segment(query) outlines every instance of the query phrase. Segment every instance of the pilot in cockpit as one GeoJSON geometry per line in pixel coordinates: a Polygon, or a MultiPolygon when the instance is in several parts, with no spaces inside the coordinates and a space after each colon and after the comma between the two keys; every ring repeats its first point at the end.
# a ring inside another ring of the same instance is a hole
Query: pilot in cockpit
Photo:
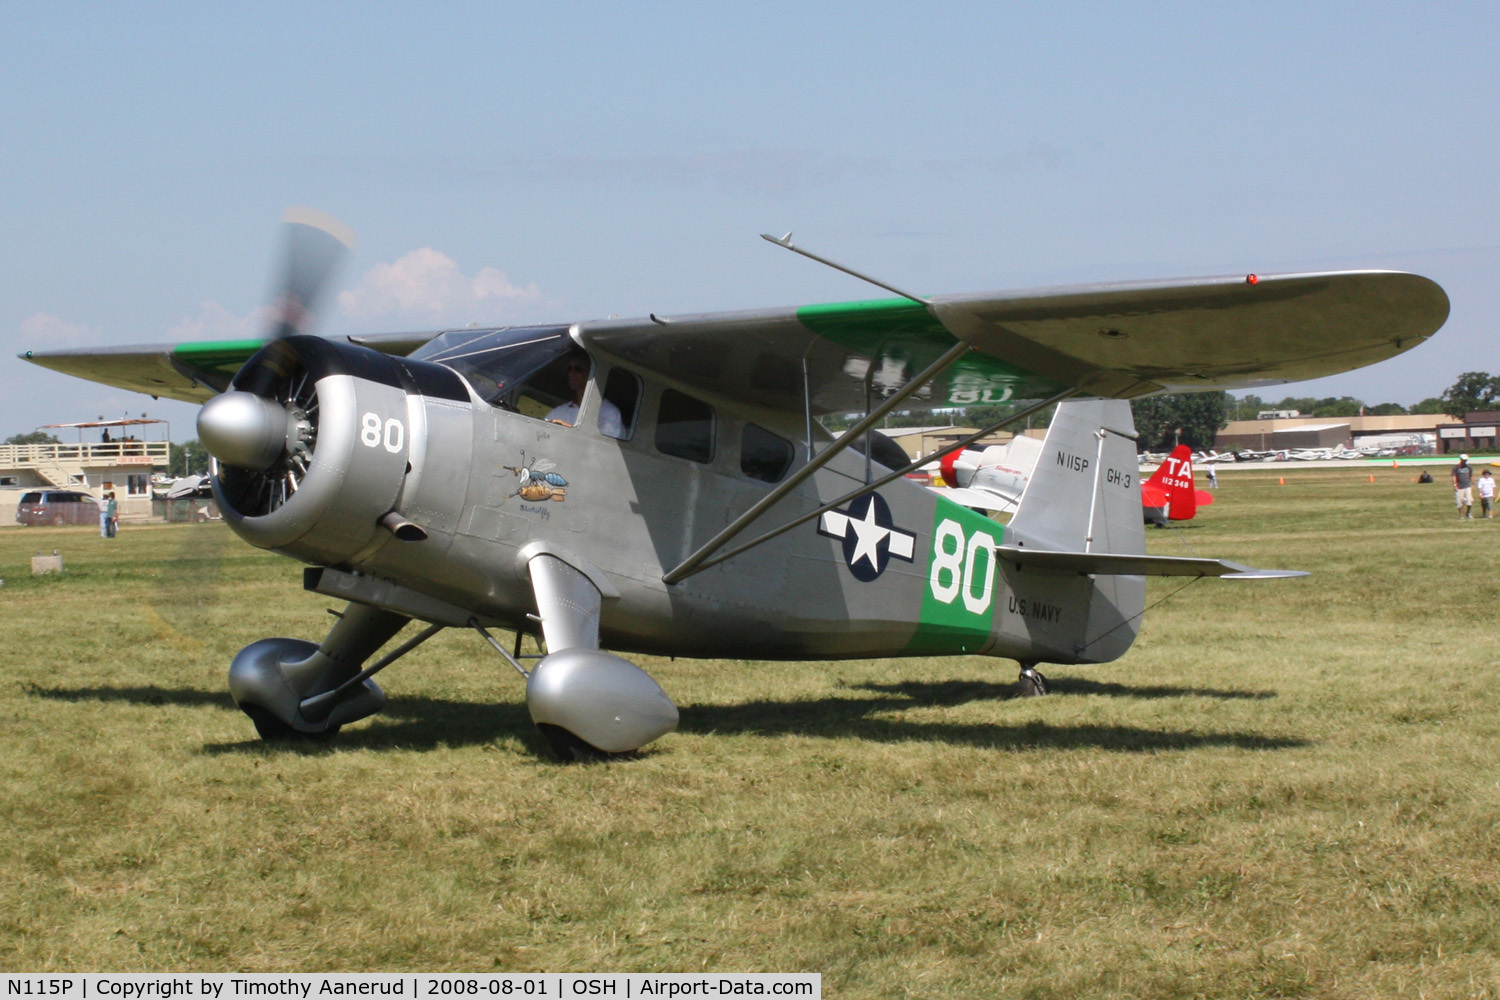
{"type": "MultiPolygon", "coordinates": [[[[576,425],[584,391],[588,383],[591,367],[590,359],[585,351],[575,349],[569,352],[567,366],[567,380],[571,398],[549,411],[545,419],[552,422],[570,426],[576,425]]],[[[619,408],[609,400],[600,398],[598,424],[600,434],[618,439],[626,436],[619,408]]]]}

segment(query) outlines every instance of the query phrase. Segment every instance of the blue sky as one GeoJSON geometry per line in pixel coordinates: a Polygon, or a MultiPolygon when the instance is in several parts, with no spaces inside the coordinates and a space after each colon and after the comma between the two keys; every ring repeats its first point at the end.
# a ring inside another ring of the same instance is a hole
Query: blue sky
{"type": "Polygon", "coordinates": [[[1500,113],[1500,4],[941,4],[430,4],[54,4],[6,4],[0,38],[0,437],[48,423],[145,412],[171,419],[174,439],[193,437],[192,409],[45,373],[13,358],[22,349],[255,335],[269,287],[282,210],[309,204],[345,220],[360,238],[323,316],[322,332],[382,331],[788,305],[869,296],[867,285],[760,242],[759,232],[794,230],[801,244],[917,292],[944,293],[1098,281],[1361,267],[1407,268],[1440,281],[1454,303],[1446,329],[1400,360],[1284,391],[1409,403],[1440,393],[1464,370],[1500,371],[1490,333],[1500,300],[1500,113]]]}

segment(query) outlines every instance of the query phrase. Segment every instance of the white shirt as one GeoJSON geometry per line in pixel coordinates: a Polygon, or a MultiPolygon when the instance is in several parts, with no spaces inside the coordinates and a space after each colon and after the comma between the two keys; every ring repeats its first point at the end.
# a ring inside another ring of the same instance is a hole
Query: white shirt
{"type": "MultiPolygon", "coordinates": [[[[607,400],[601,400],[599,408],[598,427],[601,434],[616,439],[623,439],[626,433],[618,406],[607,400]]],[[[579,403],[570,400],[552,409],[545,419],[575,426],[579,415],[579,403]]]]}

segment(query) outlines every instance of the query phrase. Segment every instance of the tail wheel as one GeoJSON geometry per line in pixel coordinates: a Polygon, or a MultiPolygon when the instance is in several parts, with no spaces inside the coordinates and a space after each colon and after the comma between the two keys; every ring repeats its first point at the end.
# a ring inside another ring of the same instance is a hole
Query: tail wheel
{"type": "Polygon", "coordinates": [[[1019,697],[1038,697],[1050,693],[1050,687],[1045,676],[1031,665],[1023,665],[1017,683],[1017,692],[1019,697]]]}

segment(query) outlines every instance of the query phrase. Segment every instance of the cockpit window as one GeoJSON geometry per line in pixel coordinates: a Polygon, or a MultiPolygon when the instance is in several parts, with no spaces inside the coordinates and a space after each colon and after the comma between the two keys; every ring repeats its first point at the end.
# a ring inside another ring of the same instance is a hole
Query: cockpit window
{"type": "Polygon", "coordinates": [[[542,419],[575,399],[569,380],[570,354],[583,355],[568,335],[566,326],[520,327],[488,331],[448,331],[411,354],[412,359],[436,363],[451,368],[465,378],[479,396],[492,405],[542,419]]]}

